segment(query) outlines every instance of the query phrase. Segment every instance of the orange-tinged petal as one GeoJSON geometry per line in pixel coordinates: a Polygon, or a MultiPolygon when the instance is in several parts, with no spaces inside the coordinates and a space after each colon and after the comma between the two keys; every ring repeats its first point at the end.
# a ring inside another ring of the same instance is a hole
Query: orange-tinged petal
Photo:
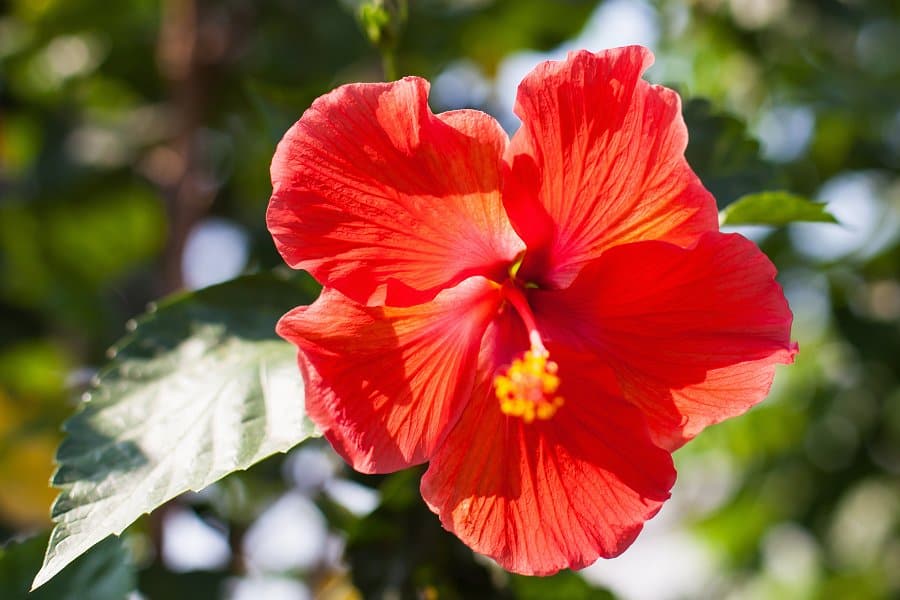
{"type": "Polygon", "coordinates": [[[326,288],[314,304],[293,309],[280,320],[276,331],[299,347],[299,360],[306,384],[306,411],[341,455],[359,472],[390,472],[428,460],[449,429],[454,425],[471,392],[481,336],[500,305],[499,287],[483,278],[476,276],[438,294],[433,301],[413,307],[367,307],[353,301],[335,290],[326,288]]]}
{"type": "Polygon", "coordinates": [[[347,84],[316,100],[279,143],[271,166],[273,192],[266,219],[279,251],[290,266],[307,270],[320,282],[363,304],[407,306],[429,300],[440,290],[452,286],[471,275],[502,276],[523,245],[510,226],[500,198],[500,166],[507,139],[499,124],[486,114],[471,109],[433,115],[427,104],[429,85],[424,79],[410,77],[387,84],[347,84]]]}
{"type": "Polygon", "coordinates": [[[537,314],[548,324],[545,335],[599,356],[615,370],[624,397],[644,412],[656,443],[671,450],[677,448],[709,425],[742,413],[764,399],[770,388],[776,364],[792,363],[797,346],[789,341],[792,316],[770,261],[753,243],[736,234],[709,233],[700,238],[696,245],[687,249],[663,242],[640,242],[613,248],[587,267],[567,290],[535,292],[530,298],[537,314]]]}
{"type": "Polygon", "coordinates": [[[530,248],[522,272],[525,277],[547,286],[566,287],[586,263],[610,247],[633,241],[657,239],[688,246],[702,233],[718,229],[716,204],[683,158],[688,136],[680,111],[680,99],[674,91],[643,81],[641,75],[654,59],[648,49],[633,45],[593,54],[585,51],[570,54],[566,61],[541,63],[519,85],[516,110],[523,122],[507,150],[508,171],[504,185],[504,202],[515,229],[530,248]]]}
{"type": "Polygon", "coordinates": [[[420,486],[425,500],[440,517],[443,525],[475,550],[493,558],[505,569],[524,574],[547,575],[564,568],[582,568],[602,557],[611,557],[623,552],[668,497],[675,473],[669,453],[652,444],[640,411],[619,398],[615,378],[604,365],[561,347],[550,347],[550,354],[559,360],[560,391],[567,401],[552,418],[526,423],[523,419],[503,414],[491,388],[491,377],[521,349],[528,347],[516,318],[508,312],[487,331],[478,388],[458,423],[432,459],[420,486]]]}

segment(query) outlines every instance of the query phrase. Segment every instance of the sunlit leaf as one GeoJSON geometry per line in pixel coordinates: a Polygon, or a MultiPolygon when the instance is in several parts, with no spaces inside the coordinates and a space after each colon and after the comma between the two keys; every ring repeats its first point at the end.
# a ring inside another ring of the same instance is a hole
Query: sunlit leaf
{"type": "Polygon", "coordinates": [[[724,225],[761,225],[782,226],[794,222],[822,222],[835,223],[839,222],[826,209],[824,204],[814,202],[805,198],[782,191],[769,191],[744,196],[728,206],[720,213],[720,223],[724,225]]]}
{"type": "Polygon", "coordinates": [[[302,384],[296,364],[294,347],[276,337],[273,330],[279,316],[293,306],[310,300],[310,287],[268,275],[258,274],[167,300],[138,321],[133,332],[114,348],[115,360],[102,374],[80,411],[65,424],[67,435],[57,454],[59,466],[52,483],[63,490],[51,511],[55,524],[44,565],[35,580],[36,587],[47,581],[68,563],[108,535],[120,533],[143,514],[188,490],[199,490],[235,470],[244,469],[274,453],[286,451],[315,432],[303,413],[302,384]]]}

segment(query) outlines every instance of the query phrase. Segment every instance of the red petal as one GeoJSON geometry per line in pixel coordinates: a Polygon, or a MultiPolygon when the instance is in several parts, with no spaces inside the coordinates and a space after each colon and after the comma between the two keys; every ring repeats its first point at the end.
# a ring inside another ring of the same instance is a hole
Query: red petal
{"type": "Polygon", "coordinates": [[[645,412],[655,443],[672,451],[709,425],[742,413],[764,399],[770,388],[776,364],[791,363],[797,347],[789,341],[792,316],[770,261],[753,243],[735,234],[710,233],[700,238],[695,247],[684,249],[662,242],[641,242],[613,248],[584,270],[568,290],[536,292],[531,297],[536,312],[550,325],[544,333],[549,339],[563,339],[570,344],[583,344],[582,350],[600,355],[615,371],[626,398],[645,412]]]}
{"type": "Polygon", "coordinates": [[[674,91],[645,82],[640,75],[654,60],[650,51],[637,45],[594,54],[584,51],[570,54],[566,61],[541,63],[519,85],[516,112],[524,122],[508,148],[509,173],[505,180],[504,201],[514,227],[530,249],[522,273],[548,286],[565,287],[585,264],[610,246],[633,241],[657,239],[688,246],[702,232],[718,230],[716,203],[683,158],[688,136],[680,111],[680,99],[674,91]]]}
{"type": "Polygon", "coordinates": [[[276,331],[297,346],[306,385],[306,410],[311,419],[321,428],[336,450],[357,470],[365,472],[389,472],[426,461],[459,416],[471,393],[477,356],[483,331],[496,313],[500,298],[497,286],[482,278],[473,278],[440,293],[432,302],[409,308],[366,307],[351,300],[336,291],[326,288],[314,304],[293,309],[280,320],[276,331]]]}
{"type": "Polygon", "coordinates": [[[508,138],[495,120],[482,112],[467,110],[433,115],[427,105],[428,83],[420,78],[409,78],[388,84],[348,84],[316,100],[278,145],[271,168],[274,189],[266,219],[279,251],[290,266],[307,270],[319,281],[361,303],[406,306],[429,300],[439,291],[475,274],[502,276],[523,245],[509,224],[500,199],[498,170],[508,138]]]}
{"type": "MultiPolygon", "coordinates": [[[[603,366],[551,346],[551,356],[558,361],[565,405],[549,420],[526,424],[519,418],[502,415],[492,390],[493,369],[481,371],[483,378],[469,407],[430,463],[421,485],[423,497],[445,526],[476,551],[492,557],[505,569],[524,574],[547,575],[564,568],[583,568],[601,557],[612,557],[622,552],[636,538],[646,520],[652,517],[668,497],[675,475],[670,455],[652,444],[639,411],[615,396],[615,377],[603,366]]],[[[489,327],[485,347],[509,347],[510,334],[500,330],[523,327],[517,323],[489,327]]]]}

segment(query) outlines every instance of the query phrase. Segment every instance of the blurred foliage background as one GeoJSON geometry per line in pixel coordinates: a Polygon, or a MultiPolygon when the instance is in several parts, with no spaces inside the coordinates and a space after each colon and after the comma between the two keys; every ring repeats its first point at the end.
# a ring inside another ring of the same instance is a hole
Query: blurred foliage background
{"type": "MultiPolygon", "coordinates": [[[[71,590],[93,583],[100,587],[72,598],[358,598],[887,598],[900,596],[900,7],[887,0],[411,0],[407,25],[395,39],[398,71],[430,78],[434,111],[470,106],[492,112],[511,132],[518,124],[510,109],[517,81],[538,61],[577,47],[596,49],[636,42],[649,45],[658,56],[648,78],[680,90],[690,133],[689,160],[723,207],[745,193],[783,188],[825,202],[842,224],[797,224],[778,230],[744,228],[776,262],[795,314],[794,336],[802,348],[796,366],[780,370],[770,399],[743,417],[712,428],[675,455],[681,475],[672,500],[625,556],[546,580],[509,576],[477,557],[441,528],[417,495],[418,471],[369,478],[349,472],[324,444],[314,441],[165,506],[133,527],[120,543],[103,543],[61,575],[71,590]]],[[[361,0],[0,0],[0,543],[12,540],[0,558],[0,597],[19,598],[40,562],[44,539],[20,541],[47,530],[54,491],[47,486],[63,422],[129,320],[162,294],[205,285],[280,264],[264,226],[269,161],[279,137],[317,96],[344,82],[382,79],[382,61],[356,21],[361,0]]]]}

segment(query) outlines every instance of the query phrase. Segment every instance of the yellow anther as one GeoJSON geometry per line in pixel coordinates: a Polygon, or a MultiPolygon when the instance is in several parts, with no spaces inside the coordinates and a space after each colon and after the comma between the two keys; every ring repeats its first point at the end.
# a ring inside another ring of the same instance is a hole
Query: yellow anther
{"type": "Polygon", "coordinates": [[[555,396],[560,384],[560,379],[557,374],[559,365],[549,359],[549,355],[546,350],[533,348],[519,358],[515,359],[505,374],[496,376],[494,380],[495,394],[500,403],[501,411],[505,414],[521,418],[526,423],[532,423],[535,419],[546,420],[552,418],[564,403],[563,397],[555,396]]]}

